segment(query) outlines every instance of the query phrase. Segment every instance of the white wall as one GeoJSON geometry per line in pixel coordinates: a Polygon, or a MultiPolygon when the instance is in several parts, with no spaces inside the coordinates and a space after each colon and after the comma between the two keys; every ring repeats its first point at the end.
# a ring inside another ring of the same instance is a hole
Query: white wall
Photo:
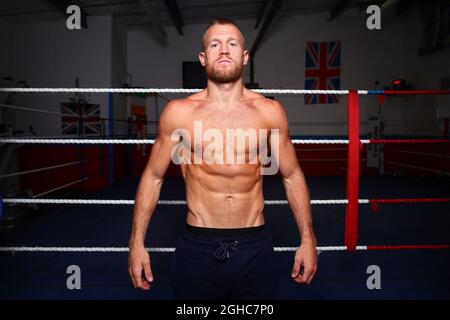
{"type": "MultiPolygon", "coordinates": [[[[124,84],[128,82],[127,67],[127,33],[125,29],[114,17],[111,22],[111,83],[111,87],[119,88],[124,84]]],[[[113,119],[127,119],[126,99],[126,95],[120,94],[112,94],[113,102],[113,109],[112,113],[107,116],[113,119]]],[[[115,136],[127,134],[127,123],[119,121],[112,121],[113,129],[113,133],[115,136]]],[[[105,122],[106,126],[109,127],[109,122],[105,122]]],[[[106,132],[110,132],[107,129],[106,132]]]]}
{"type": "MultiPolygon", "coordinates": [[[[184,35],[179,35],[175,28],[167,27],[168,41],[166,46],[161,45],[154,37],[149,30],[145,29],[133,30],[128,32],[128,69],[133,78],[133,85],[137,86],[152,87],[163,87],[182,88],[182,61],[198,61],[198,53],[201,49],[201,37],[207,25],[188,25],[183,27],[183,31],[184,35]]],[[[243,21],[239,23],[247,37],[247,42],[251,44],[255,33],[251,27],[255,21],[243,21]]]]}
{"type": "MultiPolygon", "coordinates": [[[[342,44],[341,55],[341,89],[375,89],[375,81],[386,83],[403,72],[401,48],[401,23],[397,22],[386,25],[380,30],[372,31],[366,28],[366,14],[361,13],[357,10],[348,10],[331,22],[327,21],[328,13],[301,16],[281,17],[276,21],[274,33],[262,47],[257,55],[257,65],[264,69],[256,73],[263,87],[274,88],[304,88],[305,44],[309,41],[326,41],[341,40],[342,44]],[[390,52],[384,49],[391,48],[390,52]]],[[[347,96],[342,96],[339,104],[305,105],[302,97],[279,97],[286,107],[291,123],[291,135],[347,135],[347,125],[331,125],[327,123],[336,123],[345,124],[347,120],[347,96]]],[[[369,116],[376,113],[376,101],[374,97],[360,96],[360,118],[363,122],[367,120],[369,116]]],[[[366,126],[361,125],[361,134],[366,134],[366,126]]]]}
{"type": "MultiPolygon", "coordinates": [[[[140,87],[169,88],[182,88],[182,61],[198,61],[198,54],[201,49],[201,37],[207,25],[195,25],[183,26],[183,31],[184,35],[179,35],[175,28],[167,27],[168,41],[164,47],[151,31],[147,29],[129,31],[127,36],[128,38],[127,66],[129,72],[132,76],[133,81],[132,85],[140,87]]],[[[157,114],[161,112],[163,108],[167,103],[164,98],[170,99],[184,96],[173,94],[163,94],[162,97],[158,97],[156,102],[154,97],[149,98],[148,119],[155,120],[157,114]]],[[[256,33],[253,28],[254,21],[249,20],[247,21],[240,21],[240,25],[247,38],[247,42],[250,46],[256,33]]],[[[249,79],[248,74],[249,67],[246,70],[246,78],[249,79]]],[[[150,133],[155,132],[154,128],[149,128],[150,133]]]]}
{"type": "MultiPolygon", "coordinates": [[[[407,66],[405,74],[406,78],[411,80],[414,89],[441,89],[441,78],[450,78],[450,47],[425,56],[419,57],[418,52],[423,34],[422,25],[413,22],[420,20],[420,15],[418,10],[414,10],[407,18],[408,19],[404,33],[405,39],[407,39],[405,49],[409,54],[405,55],[405,63],[407,66]]],[[[433,135],[438,132],[443,123],[438,120],[437,116],[443,117],[445,116],[450,117],[450,96],[434,96],[417,96],[404,98],[403,107],[403,124],[405,131],[423,135],[433,135]]]]}
{"type": "MultiPolygon", "coordinates": [[[[110,17],[99,17],[88,17],[88,30],[70,31],[66,29],[64,20],[11,26],[1,23],[0,39],[10,43],[10,49],[0,51],[0,75],[7,73],[20,80],[27,80],[32,87],[74,87],[75,77],[79,77],[81,87],[117,87],[126,82],[134,87],[182,88],[182,61],[195,61],[201,46],[201,37],[207,25],[184,25],[184,35],[180,36],[173,27],[166,27],[169,41],[166,46],[161,45],[147,29],[126,31],[110,17]]],[[[327,21],[328,13],[276,17],[255,56],[255,80],[264,88],[304,88],[305,45],[307,41],[342,40],[341,65],[341,89],[380,89],[388,85],[396,78],[405,78],[417,89],[439,88],[441,77],[448,77],[450,68],[449,49],[424,57],[417,57],[417,51],[422,37],[419,11],[415,9],[407,15],[383,21],[382,30],[371,31],[366,28],[366,14],[357,10],[348,10],[331,22],[327,21]],[[376,88],[375,81],[381,84],[376,88]]],[[[436,107],[450,105],[449,97],[423,96],[389,98],[381,110],[386,121],[386,134],[432,134],[437,130],[436,107]]],[[[291,135],[347,135],[347,99],[343,95],[340,104],[304,105],[303,96],[276,96],[284,105],[289,116],[291,135]]],[[[24,112],[16,112],[16,128],[26,130],[31,123],[38,135],[60,135],[60,117],[24,112]]],[[[59,104],[74,96],[70,94],[22,94],[14,96],[17,105],[43,108],[48,110],[59,111],[59,104]]],[[[361,96],[361,122],[378,113],[378,104],[375,96],[361,96]]],[[[259,30],[254,29],[254,20],[238,20],[250,48],[259,30]]],[[[102,104],[102,117],[108,117],[108,94],[93,94],[88,96],[91,102],[102,104]]],[[[126,118],[124,96],[114,95],[114,118],[126,118]]],[[[115,134],[126,134],[126,127],[115,123],[115,134]]],[[[166,103],[163,99],[158,99],[159,113],[166,103]]],[[[249,66],[245,71],[245,81],[249,82],[249,66]]],[[[155,108],[155,100],[150,98],[150,109],[155,108]]],[[[149,110],[149,120],[155,115],[154,110],[149,110]]],[[[362,124],[361,133],[366,134],[366,126],[362,124]]],[[[180,96],[165,94],[168,99],[180,96]]]]}
{"type": "MultiPolygon", "coordinates": [[[[307,15],[281,16],[275,19],[255,56],[255,80],[264,88],[289,88],[300,89],[304,87],[305,46],[307,41],[327,41],[342,40],[341,71],[341,88],[375,89],[374,82],[389,83],[393,78],[402,76],[404,72],[403,57],[402,22],[395,21],[383,27],[381,31],[369,31],[366,27],[366,16],[355,9],[345,12],[331,23],[327,21],[328,13],[307,15]]],[[[173,28],[168,28],[169,46],[163,47],[145,32],[141,30],[130,31],[128,35],[128,68],[133,77],[135,85],[151,87],[182,87],[181,61],[196,60],[200,45],[201,36],[207,25],[184,26],[184,36],[179,36],[173,28]]],[[[346,97],[342,97],[340,104],[304,106],[303,96],[276,96],[285,105],[290,121],[291,135],[345,135],[347,128],[345,124],[347,120],[346,97]]],[[[365,120],[378,109],[375,98],[361,97],[361,121],[365,120]]],[[[254,19],[238,21],[247,40],[247,46],[251,47],[258,30],[253,29],[254,19]]],[[[247,82],[249,79],[249,66],[244,73],[247,82]]],[[[361,127],[362,134],[367,128],[361,127]]]]}
{"type": "MultiPolygon", "coordinates": [[[[88,17],[88,29],[76,30],[67,30],[64,20],[57,20],[49,22],[16,25],[12,34],[12,57],[10,61],[11,72],[16,79],[26,80],[31,87],[74,87],[76,76],[80,81],[80,87],[111,87],[111,17],[107,16],[100,17],[88,17]]],[[[15,129],[28,131],[28,126],[33,125],[34,131],[40,136],[61,134],[61,116],[18,111],[16,115],[15,129]]],[[[60,112],[60,103],[69,101],[75,94],[15,94],[14,103],[18,105],[60,112]]],[[[108,96],[104,94],[83,95],[92,103],[99,103],[101,107],[101,117],[108,117],[108,96]]]]}

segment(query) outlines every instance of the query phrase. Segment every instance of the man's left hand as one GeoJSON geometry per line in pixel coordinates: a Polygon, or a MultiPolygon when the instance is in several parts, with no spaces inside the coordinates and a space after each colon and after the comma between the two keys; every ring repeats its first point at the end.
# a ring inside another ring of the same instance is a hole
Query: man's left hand
{"type": "Polygon", "coordinates": [[[316,272],[318,267],[317,262],[317,254],[315,241],[311,241],[303,241],[299,248],[297,250],[295,255],[294,264],[291,276],[295,282],[299,283],[303,283],[310,284],[316,272]]]}

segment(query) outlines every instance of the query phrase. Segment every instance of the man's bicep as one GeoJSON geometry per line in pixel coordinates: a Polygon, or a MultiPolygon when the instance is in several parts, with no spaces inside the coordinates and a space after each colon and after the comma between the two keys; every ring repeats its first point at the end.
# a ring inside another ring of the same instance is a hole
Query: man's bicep
{"type": "Polygon", "coordinates": [[[292,144],[289,132],[288,121],[286,113],[282,105],[279,102],[275,101],[273,103],[274,108],[271,117],[272,122],[272,127],[278,130],[279,134],[279,145],[278,160],[280,172],[283,177],[287,177],[297,170],[299,170],[299,167],[294,145],[292,144]]]}
{"type": "Polygon", "coordinates": [[[146,170],[150,170],[151,173],[156,176],[162,178],[171,162],[171,157],[173,149],[178,142],[176,139],[172,139],[172,134],[176,125],[176,103],[170,102],[165,108],[161,116],[160,120],[158,137],[152,147],[151,153],[147,165],[146,170]]]}
{"type": "Polygon", "coordinates": [[[280,172],[283,177],[288,177],[296,171],[300,169],[299,166],[295,148],[291,141],[290,137],[288,133],[280,133],[280,145],[279,158],[280,172]]]}
{"type": "Polygon", "coordinates": [[[155,176],[159,178],[163,177],[171,161],[172,149],[176,146],[176,141],[172,141],[170,136],[160,136],[156,140],[152,148],[150,156],[145,171],[149,170],[155,176]]]}

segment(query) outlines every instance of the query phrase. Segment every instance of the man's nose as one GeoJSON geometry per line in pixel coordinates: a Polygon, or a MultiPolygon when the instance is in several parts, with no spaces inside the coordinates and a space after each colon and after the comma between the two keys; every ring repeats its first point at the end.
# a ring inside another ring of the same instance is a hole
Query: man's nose
{"type": "Polygon", "coordinates": [[[228,55],[229,53],[228,47],[226,46],[221,46],[220,54],[223,55],[228,55]]]}

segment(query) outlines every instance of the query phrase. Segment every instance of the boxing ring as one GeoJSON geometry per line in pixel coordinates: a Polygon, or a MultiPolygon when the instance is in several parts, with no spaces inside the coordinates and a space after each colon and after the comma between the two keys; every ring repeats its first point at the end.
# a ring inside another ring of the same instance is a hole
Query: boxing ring
{"type": "MultiPolygon", "coordinates": [[[[345,205],[344,234],[343,243],[335,245],[322,244],[320,235],[318,235],[319,272],[323,261],[328,261],[325,252],[337,254],[343,251],[349,252],[346,256],[357,255],[367,251],[382,252],[400,252],[403,257],[408,252],[437,252],[444,252],[443,265],[449,262],[448,257],[450,242],[443,237],[445,242],[436,241],[411,243],[411,240],[399,244],[382,242],[360,243],[360,227],[361,211],[380,212],[380,206],[397,205],[441,205],[440,210],[444,210],[450,201],[449,191],[443,190],[438,197],[425,196],[407,197],[360,197],[360,177],[361,151],[364,145],[377,144],[388,145],[429,144],[450,145],[449,137],[442,139],[361,139],[359,113],[361,96],[372,95],[378,97],[401,95],[449,95],[449,90],[282,90],[260,89],[255,91],[262,94],[281,95],[331,94],[348,96],[348,139],[292,139],[293,145],[343,145],[347,147],[345,197],[329,199],[312,199],[313,217],[317,207],[323,207],[326,211],[340,210],[345,205]]],[[[37,245],[33,243],[14,245],[10,238],[8,246],[0,244],[0,260],[4,259],[9,260],[11,264],[16,264],[21,255],[44,255],[53,259],[49,255],[66,254],[67,264],[70,264],[70,255],[81,255],[127,253],[128,249],[125,242],[101,245],[77,245],[69,243],[58,244],[58,238],[48,233],[46,241],[53,245],[37,245]]],[[[42,197],[56,190],[82,182],[84,178],[58,187],[53,190],[26,198],[8,197],[0,195],[0,213],[9,205],[70,205],[72,214],[78,211],[85,211],[84,206],[105,206],[103,220],[108,219],[106,213],[112,206],[124,212],[130,211],[130,206],[134,205],[133,193],[128,191],[130,198],[109,199],[106,194],[97,199],[81,198],[66,198],[62,199],[42,197]]],[[[0,138],[0,144],[66,145],[150,145],[154,143],[155,139],[108,139],[86,138],[81,139],[53,138],[7,138],[0,138]]],[[[125,89],[105,88],[0,88],[0,92],[17,93],[109,93],[132,94],[136,93],[153,94],[163,93],[184,94],[199,92],[199,89],[139,89],[129,88],[125,89]]],[[[164,211],[171,212],[177,210],[182,211],[187,202],[182,199],[184,193],[177,188],[178,199],[166,198],[158,201],[158,208],[165,207],[164,211]]],[[[152,255],[152,262],[159,259],[165,259],[168,267],[167,257],[161,257],[176,251],[173,246],[153,245],[146,249],[158,255],[152,255]]],[[[280,206],[284,215],[289,212],[287,199],[276,199],[265,200],[265,211],[280,206]]],[[[172,213],[167,222],[161,222],[156,232],[152,232],[152,238],[163,237],[175,218],[172,213]]],[[[277,243],[273,249],[281,254],[292,253],[298,248],[288,243],[277,243]]],[[[18,173],[22,175],[38,171],[57,169],[79,164],[77,161],[18,173]]],[[[299,297],[292,293],[289,298],[298,298],[308,293],[307,287],[299,297]]],[[[123,224],[121,228],[129,231],[131,224],[123,224]]],[[[275,221],[281,213],[276,213],[277,217],[271,216],[268,221],[275,221]]],[[[170,298],[170,293],[165,292],[161,298],[170,298]]],[[[179,230],[181,224],[177,221],[175,230],[179,230]]],[[[123,273],[127,275],[127,268],[123,265],[123,273]]],[[[443,294],[450,293],[444,287],[443,294]]],[[[279,259],[292,258],[288,255],[279,259]]],[[[168,184],[180,184],[174,181],[168,184]]],[[[120,197],[124,192],[117,192],[120,197]]],[[[73,243],[83,243],[78,240],[73,243]]],[[[281,195],[278,191],[273,194],[281,195]]],[[[115,259],[109,256],[108,260],[115,259]]],[[[117,214],[114,219],[119,219],[117,214]]]]}

